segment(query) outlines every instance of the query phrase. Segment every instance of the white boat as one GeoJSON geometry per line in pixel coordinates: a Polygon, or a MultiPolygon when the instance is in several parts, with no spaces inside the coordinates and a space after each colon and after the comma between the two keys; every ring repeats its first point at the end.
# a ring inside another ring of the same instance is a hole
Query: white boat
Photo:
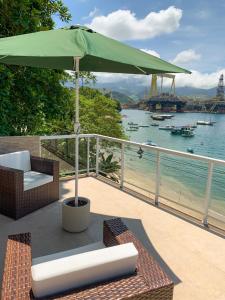
{"type": "Polygon", "coordinates": [[[165,119],[170,119],[174,117],[174,115],[168,114],[162,114],[159,116],[161,116],[165,119]]]}
{"type": "Polygon", "coordinates": [[[193,137],[195,135],[193,131],[189,129],[185,130],[183,130],[181,134],[182,137],[193,137]]]}
{"type": "Polygon", "coordinates": [[[161,115],[153,114],[155,115],[151,115],[151,117],[153,120],[164,121],[165,119],[166,118],[161,115]]]}
{"type": "Polygon", "coordinates": [[[159,130],[166,130],[170,131],[175,128],[173,127],[175,126],[167,125],[166,126],[162,127],[164,126],[159,127],[159,130]]]}
{"type": "Polygon", "coordinates": [[[146,141],[148,142],[143,143],[143,145],[156,146],[158,145],[150,140],[146,141]]]}
{"type": "Polygon", "coordinates": [[[205,125],[214,126],[212,125],[216,122],[208,121],[199,120],[198,122],[197,120],[197,125],[205,125]]]}

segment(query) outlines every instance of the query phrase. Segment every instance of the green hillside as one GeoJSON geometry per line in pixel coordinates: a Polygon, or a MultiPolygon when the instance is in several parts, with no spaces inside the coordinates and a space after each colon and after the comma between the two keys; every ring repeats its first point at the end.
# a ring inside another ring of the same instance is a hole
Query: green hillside
{"type": "Polygon", "coordinates": [[[122,104],[131,103],[135,103],[135,101],[130,97],[125,94],[122,93],[117,91],[112,91],[112,98],[116,99],[122,104]]]}

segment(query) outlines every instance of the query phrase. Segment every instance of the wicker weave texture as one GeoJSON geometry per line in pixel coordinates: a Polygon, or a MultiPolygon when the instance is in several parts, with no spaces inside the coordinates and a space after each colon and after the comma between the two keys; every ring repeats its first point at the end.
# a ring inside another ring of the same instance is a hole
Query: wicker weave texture
{"type": "Polygon", "coordinates": [[[0,165],[0,213],[15,219],[18,219],[26,215],[59,199],[59,162],[47,159],[36,157],[31,156],[31,169],[35,171],[48,174],[53,176],[53,182],[25,191],[24,192],[23,181],[24,177],[23,171],[18,170],[4,167],[0,165]]]}
{"type": "MultiPolygon", "coordinates": [[[[106,282],[86,287],[82,289],[76,289],[62,294],[44,298],[46,300],[54,300],[58,299],[65,300],[126,300],[171,300],[173,297],[173,283],[158,265],[143,246],[132,233],[127,228],[120,219],[115,219],[104,222],[104,243],[108,246],[120,244],[129,242],[133,242],[139,252],[137,269],[135,274],[106,282]]],[[[4,273],[3,277],[2,300],[26,300],[35,299],[32,294],[31,287],[31,276],[30,272],[31,260],[31,256],[30,233],[10,236],[7,245],[4,273]]]]}

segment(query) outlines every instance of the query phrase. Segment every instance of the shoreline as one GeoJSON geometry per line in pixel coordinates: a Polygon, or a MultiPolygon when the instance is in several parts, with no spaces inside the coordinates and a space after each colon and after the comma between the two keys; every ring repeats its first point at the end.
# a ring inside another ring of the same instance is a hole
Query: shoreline
{"type": "MultiPolygon", "coordinates": [[[[176,180],[175,178],[162,175],[160,180],[160,184],[159,197],[165,200],[169,204],[167,205],[177,208],[179,211],[179,205],[185,209],[194,210],[192,211],[202,214],[204,213],[205,205],[205,192],[200,196],[193,192],[182,183],[176,180]],[[175,189],[172,187],[176,187],[175,189]]],[[[155,195],[156,185],[155,178],[155,174],[151,172],[146,172],[141,170],[137,167],[131,166],[126,165],[124,179],[127,186],[131,185],[131,189],[144,195],[151,198],[155,195]]],[[[225,216],[225,201],[216,199],[212,197],[210,202],[211,204],[209,210],[214,212],[217,214],[225,216]]]]}

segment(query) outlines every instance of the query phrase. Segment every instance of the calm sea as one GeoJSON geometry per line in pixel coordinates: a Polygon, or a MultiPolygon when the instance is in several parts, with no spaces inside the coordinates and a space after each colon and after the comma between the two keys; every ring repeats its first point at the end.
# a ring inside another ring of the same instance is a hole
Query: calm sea
{"type": "MultiPolygon", "coordinates": [[[[186,152],[188,148],[192,148],[196,154],[225,160],[225,115],[200,113],[174,113],[174,119],[158,122],[160,126],[170,125],[174,125],[178,126],[182,125],[193,124],[199,120],[210,121],[215,121],[214,126],[204,126],[199,125],[195,130],[195,136],[190,138],[171,135],[169,131],[160,130],[156,127],[139,128],[137,132],[126,131],[128,127],[128,122],[138,123],[140,125],[149,125],[153,122],[157,122],[152,120],[149,113],[139,110],[122,110],[121,114],[127,116],[123,118],[123,124],[125,131],[131,141],[142,143],[150,140],[162,147],[186,152]]],[[[194,206],[197,210],[204,211],[204,201],[207,182],[208,164],[203,162],[180,158],[169,155],[163,155],[161,159],[161,181],[160,194],[169,198],[173,197],[173,201],[182,203],[188,206],[194,206]]],[[[144,152],[140,159],[136,148],[131,148],[126,150],[126,167],[132,171],[135,177],[131,177],[127,179],[146,190],[153,189],[149,182],[154,182],[155,177],[155,156],[153,152],[144,152]]],[[[220,214],[225,214],[225,168],[220,166],[215,165],[214,167],[210,209],[220,214]]]]}

